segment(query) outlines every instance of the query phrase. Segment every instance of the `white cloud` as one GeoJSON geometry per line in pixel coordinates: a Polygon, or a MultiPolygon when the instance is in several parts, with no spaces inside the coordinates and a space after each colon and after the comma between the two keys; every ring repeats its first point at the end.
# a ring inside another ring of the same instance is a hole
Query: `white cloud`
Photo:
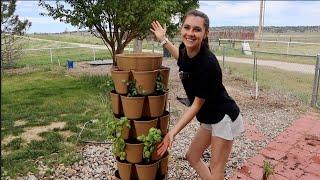
{"type": "Polygon", "coordinates": [[[48,11],[45,8],[38,6],[38,1],[17,1],[16,6],[16,13],[19,14],[28,14],[28,15],[32,14],[37,16],[39,15],[40,17],[40,13],[43,13],[48,11]]]}
{"type": "Polygon", "coordinates": [[[21,17],[20,16],[21,20],[25,20],[26,19],[30,21],[30,23],[31,21],[33,25],[36,24],[50,24],[54,23],[58,24],[62,23],[58,20],[56,19],[55,21],[53,18],[49,17],[21,17]]]}
{"type": "Polygon", "coordinates": [[[256,1],[244,2],[241,1],[232,3],[231,2],[223,1],[215,1],[213,2],[205,2],[208,4],[205,6],[200,6],[200,10],[207,14],[209,17],[211,22],[211,26],[220,26],[224,24],[231,24],[238,25],[242,24],[243,25],[247,25],[251,23],[247,21],[249,20],[247,19],[252,19],[252,16],[254,16],[258,15],[259,11],[258,12],[259,2],[256,1]]]}
{"type": "Polygon", "coordinates": [[[18,1],[17,0],[16,5],[22,8],[34,8],[36,5],[37,7],[38,1],[18,1]]]}
{"type": "MultiPolygon", "coordinates": [[[[211,26],[234,25],[258,25],[259,21],[260,1],[200,1],[200,6],[199,10],[205,12],[209,17],[211,22],[211,26]]],[[[320,15],[319,11],[320,3],[319,1],[306,1],[302,2],[296,1],[266,1],[265,18],[265,25],[320,25],[320,15]]]]}

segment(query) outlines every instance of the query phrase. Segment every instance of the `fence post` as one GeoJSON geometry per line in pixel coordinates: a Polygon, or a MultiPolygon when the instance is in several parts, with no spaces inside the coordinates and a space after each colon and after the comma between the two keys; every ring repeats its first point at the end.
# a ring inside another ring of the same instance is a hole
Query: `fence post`
{"type": "Polygon", "coordinates": [[[319,91],[319,81],[320,77],[319,79],[320,63],[320,52],[317,56],[316,64],[315,69],[314,81],[313,86],[311,101],[311,107],[317,107],[318,89],[319,91]]]}
{"type": "Polygon", "coordinates": [[[255,84],[255,99],[257,99],[258,95],[259,91],[258,93],[259,88],[258,90],[257,72],[257,61],[256,52],[254,52],[254,56],[253,69],[253,81],[255,84]]]}
{"type": "Polygon", "coordinates": [[[225,68],[225,46],[223,46],[223,68],[225,68]]]}
{"type": "Polygon", "coordinates": [[[53,63],[53,59],[52,50],[50,47],[50,53],[51,61],[51,65],[53,63]]]}

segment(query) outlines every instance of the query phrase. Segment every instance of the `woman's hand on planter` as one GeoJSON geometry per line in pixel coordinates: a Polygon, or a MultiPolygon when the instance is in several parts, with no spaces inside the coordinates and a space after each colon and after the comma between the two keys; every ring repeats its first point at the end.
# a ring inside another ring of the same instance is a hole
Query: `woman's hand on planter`
{"type": "Polygon", "coordinates": [[[165,152],[166,152],[169,147],[169,150],[172,146],[172,144],[174,137],[174,135],[169,131],[165,136],[161,143],[157,146],[157,154],[161,156],[163,156],[165,152]]]}

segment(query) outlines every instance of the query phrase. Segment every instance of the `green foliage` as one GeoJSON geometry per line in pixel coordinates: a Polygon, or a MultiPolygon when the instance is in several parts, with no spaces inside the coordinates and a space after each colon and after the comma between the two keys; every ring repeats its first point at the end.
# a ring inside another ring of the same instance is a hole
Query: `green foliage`
{"type": "Polygon", "coordinates": [[[80,80],[84,82],[89,83],[93,88],[97,88],[99,90],[103,93],[105,93],[114,90],[114,84],[111,77],[110,76],[102,75],[84,75],[80,77],[80,80]]]}
{"type": "Polygon", "coordinates": [[[163,83],[162,82],[163,78],[161,74],[159,72],[156,79],[156,81],[155,94],[158,95],[163,95],[165,92],[165,87],[163,83]]]}
{"type": "Polygon", "coordinates": [[[0,2],[1,6],[1,66],[7,68],[13,67],[21,56],[22,54],[20,50],[22,49],[21,38],[20,38],[14,35],[23,35],[27,29],[27,28],[31,26],[31,22],[27,20],[22,21],[20,20],[18,15],[14,15],[16,8],[16,0],[11,0],[9,1],[2,1],[0,2]]]}
{"type": "Polygon", "coordinates": [[[21,145],[23,141],[22,138],[18,137],[19,138],[16,138],[9,142],[5,147],[7,150],[7,148],[13,150],[17,150],[21,148],[21,145]]]}
{"type": "Polygon", "coordinates": [[[135,97],[139,96],[138,93],[138,91],[136,87],[136,81],[135,80],[127,82],[128,91],[128,95],[126,96],[131,97],[135,97]]]}
{"type": "Polygon", "coordinates": [[[11,0],[7,1],[1,1],[1,36],[3,33],[7,33],[13,35],[20,35],[24,34],[26,29],[31,26],[31,23],[27,20],[22,21],[20,20],[18,15],[14,15],[16,8],[16,0],[11,0]]]}
{"type": "Polygon", "coordinates": [[[121,136],[123,129],[123,127],[131,128],[130,122],[126,117],[122,117],[118,120],[108,121],[107,127],[110,133],[112,134],[108,134],[108,136],[107,138],[112,140],[113,144],[112,145],[112,151],[114,155],[119,157],[121,161],[122,160],[125,160],[126,154],[124,151],[125,146],[125,142],[123,138],[121,136]]]}
{"type": "Polygon", "coordinates": [[[42,0],[40,0],[39,5],[47,9],[48,13],[46,14],[42,13],[42,15],[47,15],[64,22],[69,23],[74,26],[83,27],[87,27],[94,34],[98,37],[102,38],[105,44],[111,47],[109,50],[115,61],[115,54],[122,53],[125,47],[130,43],[132,39],[138,38],[142,39],[150,33],[150,25],[152,21],[157,20],[162,24],[167,24],[169,36],[176,33],[179,23],[170,22],[174,16],[182,17],[188,10],[199,7],[197,0],[127,0],[123,1],[115,0],[99,0],[95,1],[77,0],[65,0],[64,3],[57,1],[56,6],[54,7],[42,0]]]}
{"type": "Polygon", "coordinates": [[[2,167],[13,180],[17,176],[24,176],[29,172],[37,173],[37,166],[33,160],[43,155],[43,163],[49,167],[52,165],[62,163],[66,165],[74,162],[78,160],[81,154],[77,154],[77,148],[76,144],[77,136],[86,121],[93,119],[99,119],[99,121],[86,127],[81,135],[82,140],[97,141],[101,141],[105,140],[107,131],[106,124],[107,117],[112,117],[110,100],[108,99],[102,102],[99,88],[101,84],[105,84],[107,77],[81,77],[67,76],[65,72],[52,70],[47,72],[40,71],[20,74],[5,75],[2,80],[1,127],[2,125],[1,137],[6,139],[9,135],[18,137],[27,129],[31,129],[36,126],[49,125],[53,122],[64,122],[67,124],[61,129],[56,128],[52,131],[40,134],[43,139],[42,141],[32,141],[28,144],[23,137],[21,142],[21,139],[17,138],[6,145],[1,146],[7,152],[1,156],[2,167]],[[19,120],[25,121],[27,123],[21,126],[15,126],[15,122],[19,120]],[[61,136],[62,131],[70,131],[70,136],[61,136]]]}
{"type": "Polygon", "coordinates": [[[274,173],[273,167],[271,163],[268,161],[264,161],[263,168],[263,176],[265,180],[269,178],[268,177],[274,173]]]}
{"type": "Polygon", "coordinates": [[[142,135],[136,138],[140,141],[144,143],[143,156],[144,159],[148,164],[151,160],[151,156],[156,147],[156,144],[160,142],[161,142],[162,138],[161,136],[161,132],[160,130],[155,128],[150,128],[149,131],[148,135],[142,135]]]}

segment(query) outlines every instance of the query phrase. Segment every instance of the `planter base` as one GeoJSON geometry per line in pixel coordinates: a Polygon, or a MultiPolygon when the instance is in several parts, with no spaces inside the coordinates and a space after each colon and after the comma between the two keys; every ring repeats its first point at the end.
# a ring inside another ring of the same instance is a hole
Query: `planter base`
{"type": "MultiPolygon", "coordinates": [[[[166,178],[167,174],[166,176],[164,175],[157,174],[156,180],[167,180],[167,176],[166,178]]],[[[117,180],[121,180],[119,173],[119,172],[117,169],[114,174],[115,179],[117,180]]],[[[135,180],[139,180],[137,179],[132,179],[135,180]]]]}

